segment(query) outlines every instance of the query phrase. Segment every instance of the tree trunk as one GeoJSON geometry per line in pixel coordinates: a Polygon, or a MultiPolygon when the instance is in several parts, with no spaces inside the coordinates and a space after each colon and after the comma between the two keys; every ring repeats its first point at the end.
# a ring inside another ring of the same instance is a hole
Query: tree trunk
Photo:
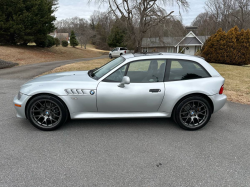
{"type": "Polygon", "coordinates": [[[138,44],[137,51],[138,53],[142,53],[142,39],[139,39],[138,44]]]}

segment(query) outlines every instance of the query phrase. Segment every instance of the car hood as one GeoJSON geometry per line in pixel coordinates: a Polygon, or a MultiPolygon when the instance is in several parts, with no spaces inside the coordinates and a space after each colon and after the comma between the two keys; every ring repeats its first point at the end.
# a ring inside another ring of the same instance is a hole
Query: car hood
{"type": "Polygon", "coordinates": [[[48,83],[52,81],[53,82],[72,82],[70,81],[77,82],[95,82],[97,81],[90,77],[89,78],[88,71],[71,71],[73,72],[69,72],[55,73],[39,77],[29,81],[26,83],[24,84],[29,84],[45,82],[48,83]]]}
{"type": "Polygon", "coordinates": [[[64,95],[65,93],[64,89],[75,89],[73,88],[82,89],[96,89],[98,82],[98,81],[88,76],[88,71],[72,71],[70,72],[56,73],[43,76],[34,79],[27,82],[23,85],[21,87],[20,93],[21,92],[28,95],[33,95],[39,93],[50,93],[58,95],[64,95]]]}

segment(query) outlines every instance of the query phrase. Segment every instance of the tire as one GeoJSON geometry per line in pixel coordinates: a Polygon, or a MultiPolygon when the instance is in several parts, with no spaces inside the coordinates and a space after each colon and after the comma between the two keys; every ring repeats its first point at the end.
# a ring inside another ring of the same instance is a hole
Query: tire
{"type": "Polygon", "coordinates": [[[124,55],[122,54],[121,52],[120,56],[124,55]]]}
{"type": "Polygon", "coordinates": [[[183,129],[192,131],[200,129],[204,127],[209,121],[211,117],[212,111],[211,107],[208,101],[204,98],[200,96],[192,96],[187,98],[186,98],[178,103],[173,114],[173,118],[176,123],[183,129]]]}
{"type": "Polygon", "coordinates": [[[39,96],[32,98],[32,100],[28,103],[26,112],[27,116],[28,119],[33,126],[41,130],[47,131],[51,131],[57,129],[61,126],[67,121],[69,114],[66,106],[61,100],[54,96],[48,95],[39,95],[39,96]]]}
{"type": "Polygon", "coordinates": [[[111,54],[109,54],[109,58],[112,59],[113,58],[111,54]]]}

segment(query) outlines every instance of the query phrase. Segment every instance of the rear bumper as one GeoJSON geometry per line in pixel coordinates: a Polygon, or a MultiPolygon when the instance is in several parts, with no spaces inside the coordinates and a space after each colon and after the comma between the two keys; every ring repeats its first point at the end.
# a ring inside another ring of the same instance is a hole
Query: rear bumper
{"type": "Polygon", "coordinates": [[[219,95],[221,94],[215,94],[217,95],[209,96],[213,103],[214,107],[214,113],[220,110],[225,104],[227,100],[227,96],[223,94],[219,95]]]}
{"type": "Polygon", "coordinates": [[[29,99],[31,96],[28,96],[23,94],[20,100],[17,99],[17,94],[15,97],[13,101],[14,105],[15,109],[16,109],[17,114],[16,116],[20,118],[26,118],[25,109],[26,104],[29,99]],[[15,106],[15,104],[22,106],[20,107],[15,106]]]}

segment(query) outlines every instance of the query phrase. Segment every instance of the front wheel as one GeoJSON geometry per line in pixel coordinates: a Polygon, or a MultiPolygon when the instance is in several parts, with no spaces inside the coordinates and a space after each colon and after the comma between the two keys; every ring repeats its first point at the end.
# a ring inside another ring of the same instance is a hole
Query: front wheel
{"type": "Polygon", "coordinates": [[[109,54],[109,58],[112,59],[113,58],[111,54],[109,54]]]}
{"type": "Polygon", "coordinates": [[[39,95],[41,96],[34,97],[28,104],[26,113],[28,118],[32,125],[41,130],[48,131],[54,130],[58,128],[65,123],[68,117],[68,111],[64,103],[56,97],[48,95],[39,95]]]}
{"type": "Polygon", "coordinates": [[[177,124],[182,128],[188,130],[197,130],[205,126],[208,122],[210,120],[212,111],[209,103],[205,98],[198,96],[194,96],[185,99],[178,104],[174,112],[174,118],[177,124]]]}

